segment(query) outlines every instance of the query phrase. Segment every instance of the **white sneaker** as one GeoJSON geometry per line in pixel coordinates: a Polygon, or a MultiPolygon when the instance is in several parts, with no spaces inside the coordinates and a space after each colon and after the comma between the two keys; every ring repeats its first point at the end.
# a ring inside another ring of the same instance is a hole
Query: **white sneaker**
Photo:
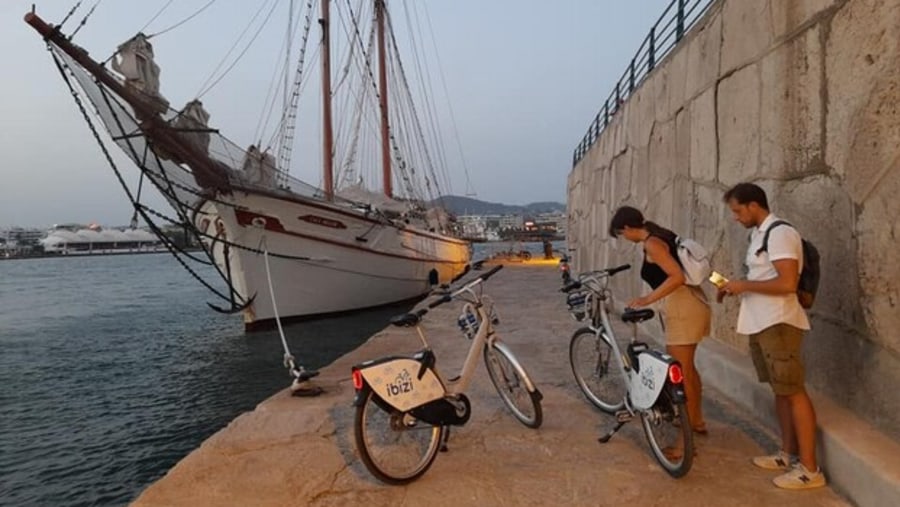
{"type": "Polygon", "coordinates": [[[817,468],[816,472],[811,472],[799,462],[793,469],[773,479],[773,483],[779,488],[796,490],[818,488],[826,485],[826,480],[823,473],[817,468]]]}
{"type": "Polygon", "coordinates": [[[789,470],[797,463],[798,457],[790,455],[782,450],[777,453],[772,455],[754,457],[752,460],[753,464],[760,468],[768,470],[789,470]]]}

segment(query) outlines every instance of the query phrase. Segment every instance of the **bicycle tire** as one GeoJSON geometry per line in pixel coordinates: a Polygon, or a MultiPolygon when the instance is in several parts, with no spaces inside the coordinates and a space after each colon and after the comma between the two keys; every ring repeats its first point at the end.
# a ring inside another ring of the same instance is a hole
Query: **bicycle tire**
{"type": "Polygon", "coordinates": [[[407,413],[402,413],[378,399],[372,390],[368,389],[364,402],[357,406],[354,421],[354,434],[356,446],[362,461],[370,473],[384,483],[395,485],[407,484],[417,479],[429,469],[436,457],[442,441],[444,427],[429,424],[413,418],[407,413]],[[398,457],[398,452],[409,449],[415,451],[412,459],[409,463],[394,467],[388,462],[391,457],[398,457]],[[376,431],[386,431],[384,438],[389,444],[383,449],[376,448],[376,431]],[[425,438],[424,445],[415,442],[415,438],[420,435],[425,438]],[[401,438],[412,442],[400,442],[401,438]],[[408,440],[403,437],[413,437],[408,440]],[[373,423],[370,431],[370,422],[373,423]]]}
{"type": "Polygon", "coordinates": [[[641,413],[642,425],[653,455],[665,471],[674,478],[679,478],[687,474],[692,465],[694,451],[693,444],[693,432],[688,418],[684,401],[674,403],[670,390],[670,386],[666,386],[660,394],[654,407],[641,413]],[[661,431],[669,429],[681,439],[680,458],[676,454],[667,453],[667,448],[678,448],[677,442],[661,442],[656,433],[657,429],[661,431]]]}
{"type": "Polygon", "coordinates": [[[574,332],[570,341],[569,356],[572,372],[578,386],[589,402],[605,413],[612,414],[624,408],[624,401],[627,391],[627,380],[617,361],[612,358],[613,350],[608,342],[588,327],[583,327],[574,332]]]}
{"type": "Polygon", "coordinates": [[[524,369],[520,366],[506,347],[494,342],[490,346],[486,346],[483,353],[486,367],[490,378],[505,405],[509,408],[515,418],[526,426],[535,429],[541,426],[542,418],[541,395],[535,390],[530,392],[527,387],[530,380],[524,369]],[[515,398],[519,398],[520,404],[515,398]],[[530,408],[530,414],[526,412],[530,408]]]}

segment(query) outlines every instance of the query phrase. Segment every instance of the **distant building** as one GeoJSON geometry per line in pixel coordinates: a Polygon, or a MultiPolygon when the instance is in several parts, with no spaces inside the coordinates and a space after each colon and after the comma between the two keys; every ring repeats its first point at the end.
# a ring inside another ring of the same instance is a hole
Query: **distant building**
{"type": "Polygon", "coordinates": [[[153,234],[147,231],[139,229],[104,229],[96,225],[85,227],[75,224],[58,225],[48,233],[47,237],[40,241],[45,253],[51,254],[74,255],[120,253],[131,253],[161,251],[165,249],[161,241],[153,234]]]}

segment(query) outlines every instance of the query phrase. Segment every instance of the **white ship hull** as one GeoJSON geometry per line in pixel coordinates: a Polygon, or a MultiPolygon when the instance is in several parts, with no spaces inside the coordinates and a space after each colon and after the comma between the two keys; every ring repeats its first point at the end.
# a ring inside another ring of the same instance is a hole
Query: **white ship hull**
{"type": "Polygon", "coordinates": [[[205,202],[195,217],[195,223],[202,233],[215,237],[220,241],[207,241],[218,266],[231,281],[239,296],[253,301],[243,312],[246,327],[253,328],[277,316],[282,318],[303,317],[368,308],[411,299],[425,294],[432,288],[430,272],[435,269],[439,283],[445,283],[464,272],[470,259],[470,250],[467,242],[409,226],[400,228],[374,215],[312,199],[236,191],[227,199],[228,205],[205,202]],[[263,251],[267,251],[270,277],[267,273],[263,251]],[[270,279],[274,294],[275,308],[270,293],[270,279]]]}

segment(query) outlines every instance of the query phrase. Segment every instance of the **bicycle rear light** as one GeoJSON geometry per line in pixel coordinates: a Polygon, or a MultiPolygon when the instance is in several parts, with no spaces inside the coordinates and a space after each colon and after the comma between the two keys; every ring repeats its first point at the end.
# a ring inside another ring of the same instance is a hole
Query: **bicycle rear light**
{"type": "Polygon", "coordinates": [[[682,369],[680,365],[676,363],[669,366],[668,373],[669,380],[674,384],[679,384],[683,383],[684,378],[682,369]]]}
{"type": "Polygon", "coordinates": [[[352,369],[352,380],[354,389],[358,391],[363,388],[363,377],[360,370],[356,369],[352,369]]]}

